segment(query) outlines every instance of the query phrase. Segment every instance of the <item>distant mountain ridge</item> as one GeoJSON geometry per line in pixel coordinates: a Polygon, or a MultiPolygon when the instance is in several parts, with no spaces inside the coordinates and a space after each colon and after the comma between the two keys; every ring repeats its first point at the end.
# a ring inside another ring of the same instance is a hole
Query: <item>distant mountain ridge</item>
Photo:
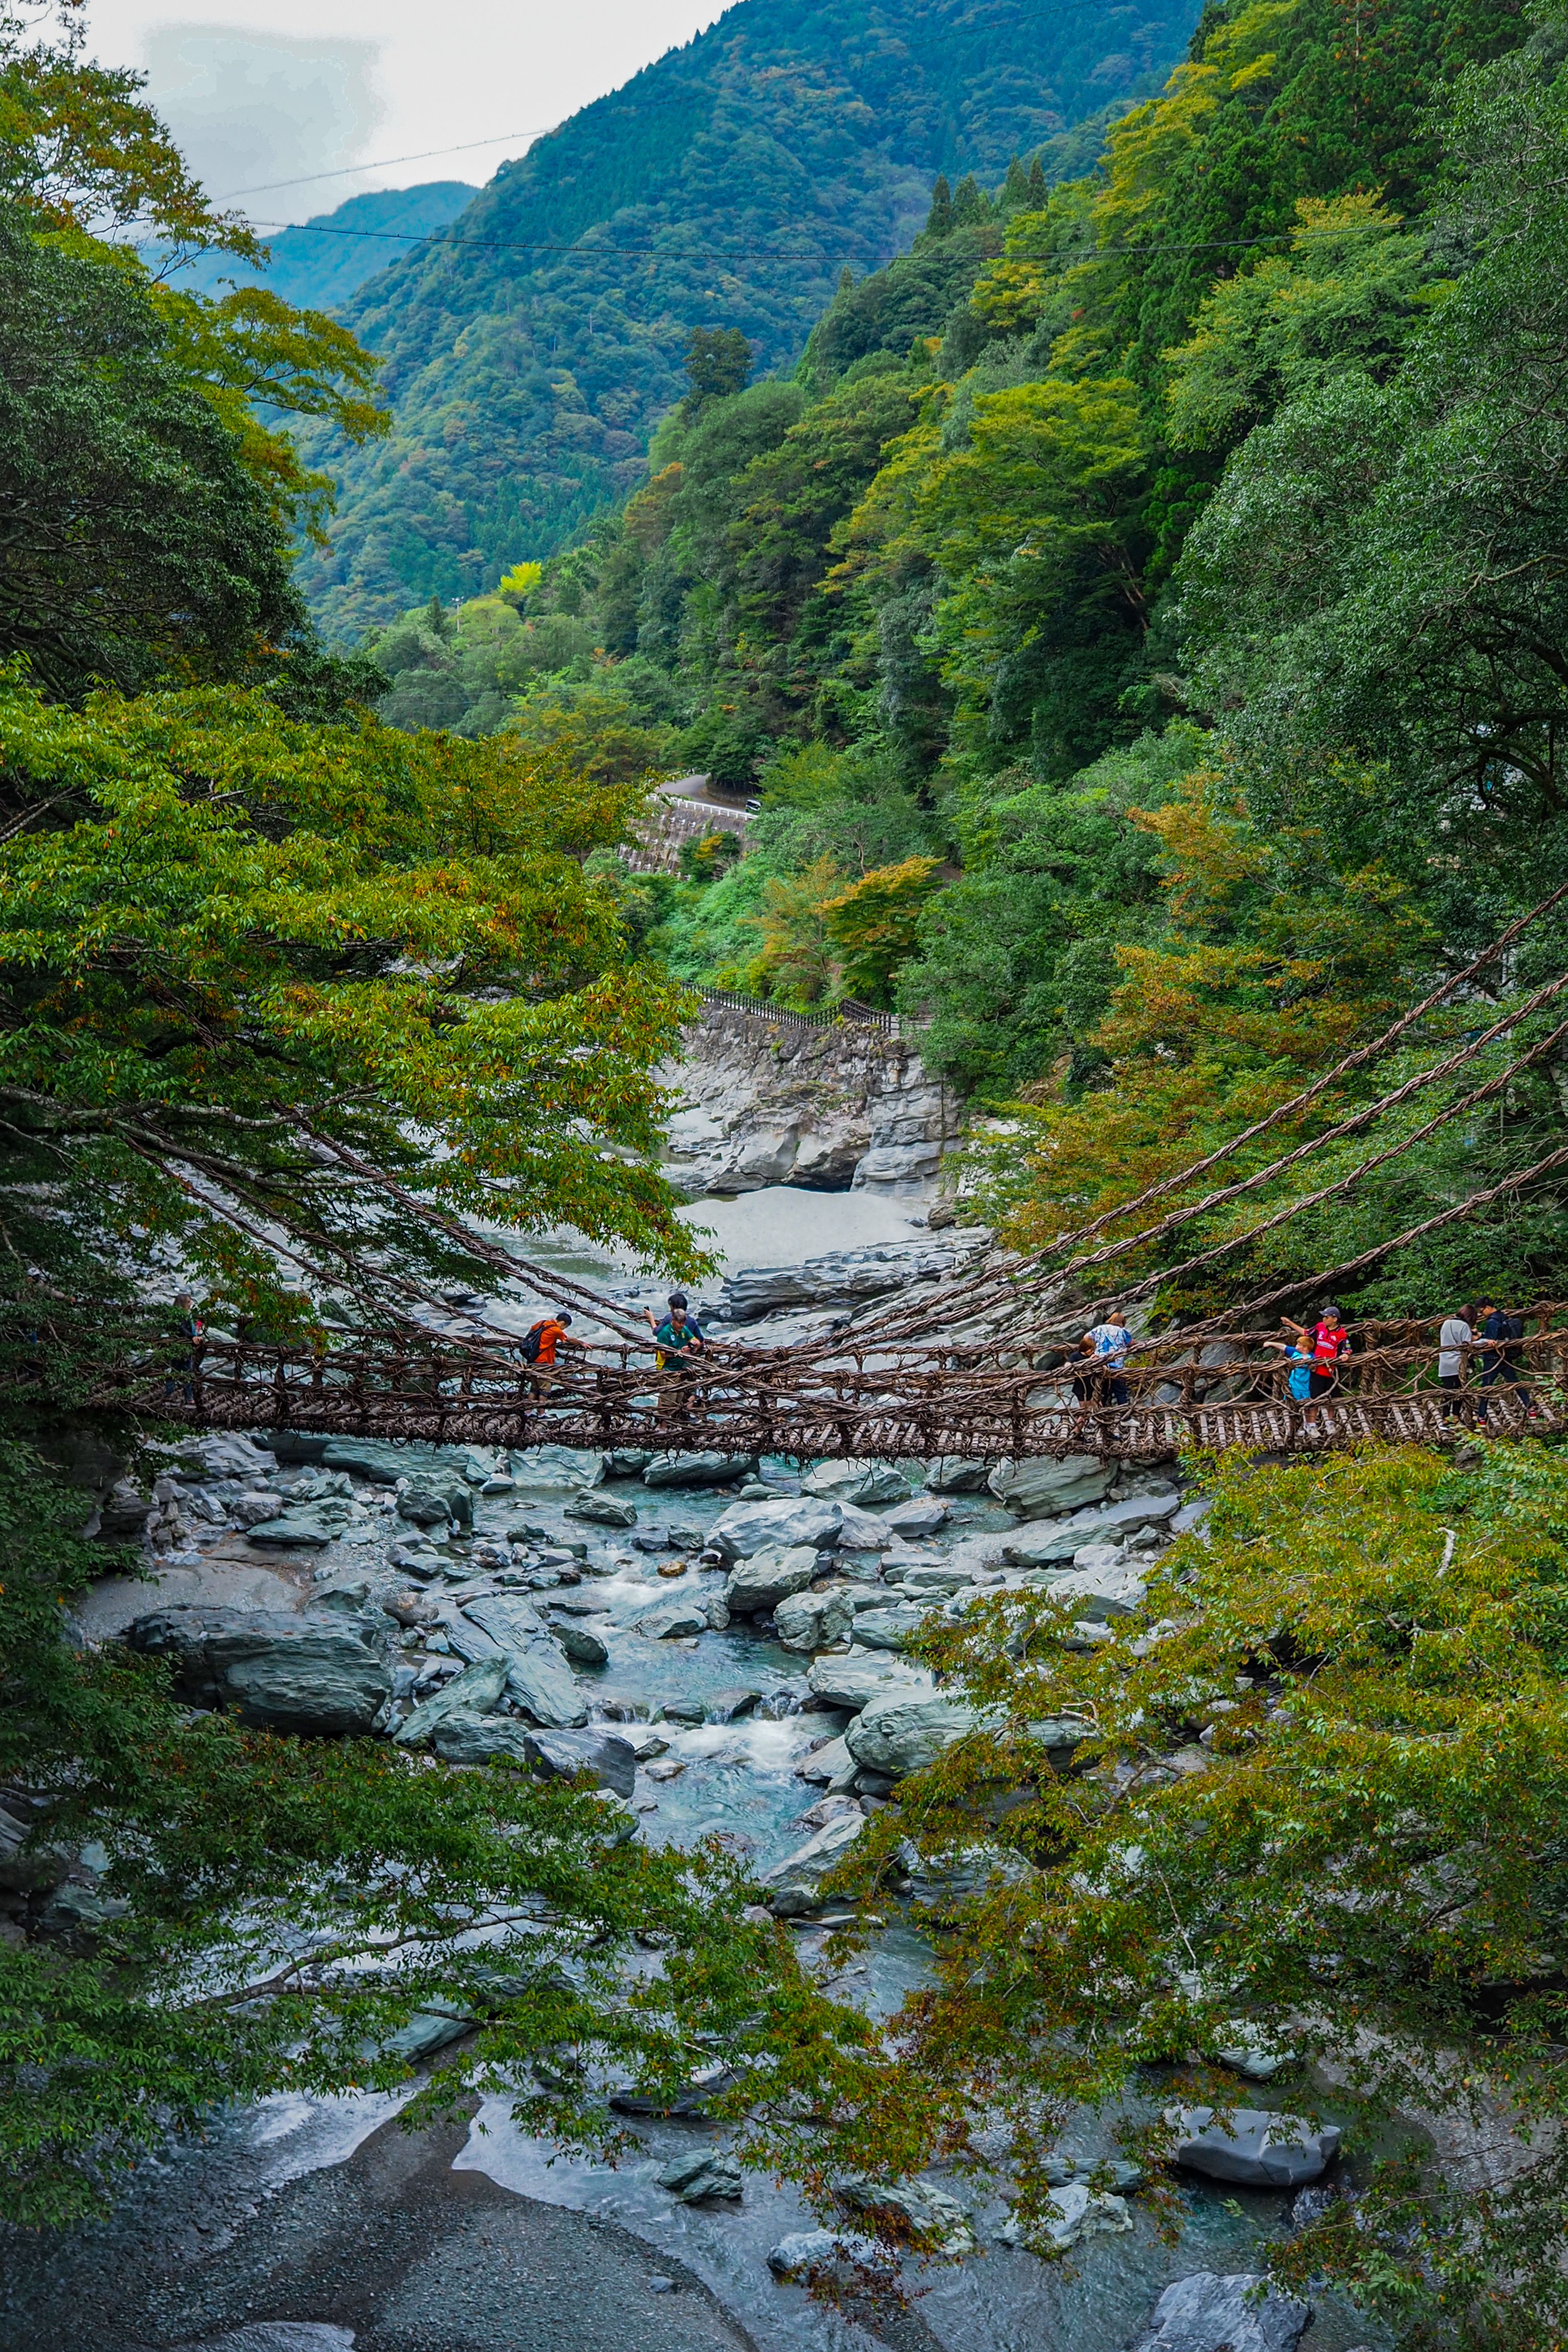
{"type": "Polygon", "coordinates": [[[456,220],[479,192],[471,184],[443,181],[352,196],[329,213],[313,215],[300,225],[261,231],[272,257],[270,268],[256,270],[226,255],[197,257],[178,281],[205,292],[218,291],[225,284],[264,285],[297,307],[332,310],[344,304],[370,279],[381,274],[424,237],[456,220]]]}
{"type": "Polygon", "coordinates": [[[1125,0],[1118,6],[991,0],[743,0],[712,27],[562,126],[502,171],[453,225],[358,291],[343,314],[384,362],[396,419],[390,441],[359,453],[310,447],[340,478],[341,505],[328,549],[305,560],[302,583],[328,635],[347,641],[433,593],[461,597],[490,585],[513,562],[565,547],[637,480],[653,425],[681,394],[683,349],[695,326],[739,327],[764,372],[792,364],[847,268],[857,276],[885,262],[921,225],[938,171],[1000,176],[1011,155],[1040,152],[1053,174],[1076,122],[1156,89],[1186,43],[1196,0],[1125,0]]]}

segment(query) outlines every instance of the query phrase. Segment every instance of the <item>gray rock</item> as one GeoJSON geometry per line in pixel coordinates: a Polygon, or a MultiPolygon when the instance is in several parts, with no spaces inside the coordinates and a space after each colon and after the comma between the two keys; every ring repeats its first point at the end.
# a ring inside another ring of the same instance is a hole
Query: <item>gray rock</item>
{"type": "Polygon", "coordinates": [[[1338,2153],[1342,2134],[1336,2125],[1315,2128],[1303,2118],[1271,2111],[1235,2109],[1228,2126],[1216,2122],[1213,2107],[1196,2106],[1170,2111],[1168,2118],[1178,2131],[1173,2160],[1186,2168],[1211,2178],[1264,2189],[1295,2189],[1319,2179],[1338,2153]]]}
{"type": "Polygon", "coordinates": [[[739,2160],[729,2153],[709,2148],[683,2153],[661,2168],[656,2177],[658,2184],[672,2192],[684,2203],[694,2204],[711,2200],[740,2200],[743,2193],[743,2182],[739,2160]]]}
{"type": "Polygon", "coordinates": [[[886,1513],[884,1523],[895,1535],[905,1540],[915,1541],[937,1532],[951,1517],[950,1507],[938,1496],[923,1495],[915,1496],[886,1513]]]}
{"type": "Polygon", "coordinates": [[[910,1491],[907,1479],[895,1467],[885,1464],[848,1459],[826,1461],[816,1465],[801,1481],[801,1493],[813,1497],[850,1503],[862,1507],[907,1501],[910,1491]]]}
{"type": "Polygon", "coordinates": [[[840,1590],[814,1592],[802,1590],[776,1603],[774,1616],[776,1635],[784,1648],[812,1654],[843,1639],[857,1620],[851,1598],[840,1590]]]}
{"type": "Polygon", "coordinates": [[[777,1544],[753,1551],[732,1570],[724,1588],[725,1601],[731,1615],[752,1615],[767,1613],[793,1594],[804,1591],[817,1572],[817,1554],[814,1547],[804,1545],[788,1548],[777,1544]]]}
{"type": "Polygon", "coordinates": [[[751,1715],[757,1706],[762,1696],[760,1692],[747,1686],[731,1686],[714,1693],[707,1704],[706,1719],[710,1722],[722,1724],[740,1720],[751,1715]]]}
{"type": "Polygon", "coordinates": [[[816,1908],[821,1902],[823,1886],[837,1867],[865,1825],[864,1816],[858,1811],[837,1816],[805,1844],[763,1874],[763,1884],[772,1889],[769,1898],[770,1908],[780,1916],[798,1916],[816,1908]]]}
{"type": "Polygon", "coordinates": [[[321,1549],[334,1541],[354,1516],[352,1502],[336,1496],[326,1496],[300,1504],[249,1527],[247,1539],[255,1544],[271,1548],[300,1546],[321,1549]]]}
{"type": "Polygon", "coordinates": [[[836,1544],[844,1518],[843,1507],[836,1502],[786,1497],[766,1503],[737,1504],[727,1509],[708,1534],[708,1545],[731,1564],[767,1548],[791,1549],[808,1545],[814,1551],[836,1544]]]}
{"type": "Polygon", "coordinates": [[[468,1765],[484,1764],[501,1759],[523,1767],[529,1763],[526,1727],[513,1717],[481,1714],[461,1707],[447,1714],[430,1731],[429,1745],[445,1761],[468,1765]]]}
{"type": "Polygon", "coordinates": [[[839,1505],[841,1518],[837,1539],[840,1549],[884,1552],[892,1547],[895,1538],[884,1519],[850,1503],[839,1505]]]}
{"type": "Polygon", "coordinates": [[[609,1652],[603,1639],[588,1627],[568,1622],[555,1623],[552,1628],[553,1635],[570,1661],[576,1665],[590,1668],[603,1667],[608,1663],[609,1652]]]}
{"type": "Polygon", "coordinates": [[[1131,1561],[1122,1561],[1105,1569],[1071,1570],[1050,1578],[1042,1587],[1051,1600],[1068,1604],[1076,1618],[1096,1623],[1128,1615],[1142,1606],[1147,1595],[1142,1567],[1131,1561]]]}
{"type": "Polygon", "coordinates": [[[996,2233],[1000,2243],[1063,2252],[1090,2235],[1129,2232],[1135,2224],[1123,2197],[1113,2192],[1100,2192],[1076,2182],[1055,2188],[1044,2201],[1044,2209],[1038,2221],[1031,2225],[1013,2214],[996,2233]]]}
{"type": "Polygon", "coordinates": [[[859,1769],[843,1738],[830,1739],[796,1768],[797,1776],[811,1785],[826,1786],[831,1790],[847,1790],[857,1777],[859,1769]]]}
{"type": "Polygon", "coordinates": [[[977,1492],[986,1486],[991,1465],[985,1462],[957,1457],[941,1457],[927,1465],[926,1484],[932,1494],[946,1494],[977,1492]]]}
{"type": "Polygon", "coordinates": [[[1202,1496],[1181,1507],[1174,1514],[1170,1522],[1170,1529],[1173,1535],[1181,1535],[1194,1531],[1205,1524],[1213,1507],[1213,1496],[1202,1496]]]}
{"type": "Polygon", "coordinates": [[[903,1874],[897,1887],[905,1899],[921,1907],[946,1906],[999,1886],[1027,1885],[1035,1875],[1034,1866],[1019,1855],[985,1843],[973,1843],[930,1854],[922,1853],[911,1840],[901,1841],[897,1855],[903,1874]]]}
{"type": "Polygon", "coordinates": [[[630,1503],[618,1500],[595,1488],[574,1498],[563,1506],[563,1517],[570,1519],[604,1525],[618,1528],[628,1528],[637,1525],[637,1517],[636,1507],[630,1503]]]}
{"type": "Polygon", "coordinates": [[[650,1611],[636,1621],[636,1631],[648,1638],[665,1640],[694,1638],[710,1629],[706,1611],[699,1601],[676,1602],[650,1611]]]}
{"type": "Polygon", "coordinates": [[[1260,2273],[1221,2275],[1203,2271],[1175,2283],[1159,2297],[1149,2326],[1138,2340],[1133,2352],[1294,2352],[1312,2318],[1310,2305],[1270,2285],[1260,2273]]]}
{"type": "Polygon", "coordinates": [[[775,2276],[794,2282],[853,2287],[859,2282],[865,2269],[886,2268],[886,2257],[872,2242],[853,2232],[818,2229],[790,2233],[772,2247],[765,2260],[775,2276]]]}
{"type": "Polygon", "coordinates": [[[873,2219],[879,2213],[887,2213],[908,2227],[925,2249],[953,2259],[975,2252],[978,2244],[968,2210],[946,2190],[923,2179],[901,2181],[851,2175],[833,2183],[834,2194],[851,2212],[873,2219]]]}
{"type": "Polygon", "coordinates": [[[855,1643],[878,1650],[900,1653],[926,1622],[927,1609],[912,1603],[905,1603],[896,1606],[858,1612],[854,1620],[855,1643]]]}
{"type": "Polygon", "coordinates": [[[605,1454],[603,1460],[603,1475],[607,1479],[620,1479],[638,1476],[654,1458],[651,1453],[645,1449],[613,1449],[605,1454]]]}
{"type": "Polygon", "coordinates": [[[628,1799],[634,1791],[637,1757],[630,1742],[618,1735],[595,1728],[577,1731],[541,1730],[527,1733],[524,1745],[529,1764],[541,1778],[565,1779],[584,1772],[590,1773],[599,1787],[611,1790],[618,1796],[628,1799]]]}
{"type": "Polygon", "coordinates": [[[825,1703],[858,1714],[873,1698],[895,1689],[906,1695],[932,1695],[936,1687],[931,1677],[891,1656],[854,1648],[841,1655],[826,1655],[814,1660],[806,1676],[813,1695],[825,1703]]]}
{"type": "Polygon", "coordinates": [[[1024,1518],[1049,1517],[1100,1499],[1110,1490],[1118,1465],[1093,1457],[1074,1455],[1057,1459],[1000,1462],[987,1482],[991,1490],[1006,1508],[1024,1518]]]}
{"type": "Polygon", "coordinates": [[[506,1688],[510,1667],[506,1656],[499,1654],[470,1664],[447,1683],[441,1690],[417,1706],[394,1732],[395,1743],[412,1747],[427,1738],[439,1723],[455,1712],[486,1715],[497,1705],[506,1688]]]}
{"type": "Polygon", "coordinates": [[[968,1586],[973,1580],[963,1567],[938,1561],[921,1561],[904,1568],[901,1580],[904,1590],[911,1595],[929,1594],[938,1596],[952,1593],[968,1586]]]}
{"type": "Polygon", "coordinates": [[[547,1640],[523,1653],[509,1653],[508,1695],[541,1727],[561,1729],[580,1727],[587,1721],[587,1709],[560,1651],[547,1640]]]}
{"type": "Polygon", "coordinates": [[[180,1694],[196,1705],[230,1709],[253,1727],[321,1737],[368,1732],[393,1692],[393,1671],[380,1639],[367,1620],[340,1616],[301,1617],[284,1611],[244,1611],[189,1605],[153,1612],[134,1621],[125,1636],[131,1647],[143,1654],[173,1657],[180,1694]]]}
{"type": "Polygon", "coordinates": [[[641,1474],[644,1485],[650,1488],[712,1487],[733,1484],[753,1474],[758,1466],[756,1456],[732,1457],[714,1452],[665,1453],[653,1455],[641,1474]]]}
{"type": "Polygon", "coordinates": [[[980,1719],[974,1709],[944,1693],[909,1694],[896,1689],[871,1698],[845,1735],[849,1750],[861,1767],[899,1780],[932,1763],[946,1748],[975,1727],[980,1719]]]}

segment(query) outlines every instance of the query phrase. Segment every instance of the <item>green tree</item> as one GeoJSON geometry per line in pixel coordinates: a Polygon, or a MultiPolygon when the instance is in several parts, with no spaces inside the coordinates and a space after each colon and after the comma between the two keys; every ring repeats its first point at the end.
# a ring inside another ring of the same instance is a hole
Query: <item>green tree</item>
{"type": "Polygon", "coordinates": [[[827,934],[841,956],[840,984],[845,994],[864,1003],[886,1004],[898,972],[915,951],[921,908],[937,884],[941,861],[930,856],[915,856],[895,866],[875,869],[823,904],[821,912],[827,934]]]}
{"type": "Polygon", "coordinates": [[[685,404],[688,416],[695,417],[707,403],[731,397],[743,389],[751,375],[755,358],[745,334],[737,329],[694,330],[687,345],[685,369],[690,389],[685,404]]]}

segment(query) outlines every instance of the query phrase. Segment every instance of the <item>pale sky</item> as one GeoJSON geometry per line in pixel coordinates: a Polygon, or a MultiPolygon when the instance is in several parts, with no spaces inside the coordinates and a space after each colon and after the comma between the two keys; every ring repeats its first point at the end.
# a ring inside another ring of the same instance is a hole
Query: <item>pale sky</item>
{"type": "Polygon", "coordinates": [[[362,191],[449,178],[481,184],[539,134],[716,19],[726,0],[89,0],[88,49],[104,64],[133,66],[150,73],[149,97],[158,105],[215,200],[242,197],[239,208],[265,226],[307,217],[362,191]],[[332,177],[302,178],[348,165],[332,177]]]}

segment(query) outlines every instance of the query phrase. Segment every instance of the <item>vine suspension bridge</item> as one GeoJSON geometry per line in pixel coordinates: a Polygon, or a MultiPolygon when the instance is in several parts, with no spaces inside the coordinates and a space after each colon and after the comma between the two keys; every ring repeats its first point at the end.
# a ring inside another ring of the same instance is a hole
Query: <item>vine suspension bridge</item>
{"type": "MultiPolygon", "coordinates": [[[[816,1457],[1165,1456],[1187,1447],[1303,1452],[1375,1441],[1431,1443],[1480,1419],[1493,1431],[1568,1427],[1568,1307],[1550,1300],[1525,1310],[1521,1339],[1467,1350],[1466,1386],[1458,1396],[1435,1385],[1439,1318],[1352,1322],[1331,1393],[1308,1402],[1289,1394],[1287,1363],[1271,1345],[1285,1301],[1329,1294],[1402,1248],[1487,1211],[1568,1166],[1566,1145],[1350,1259],[1241,1303],[1219,1318],[1139,1339],[1118,1372],[1126,1401],[1071,1350],[1085,1325],[1211,1265],[1309,1210],[1350,1194],[1367,1175],[1501,1093],[1522,1070],[1568,1047],[1568,1018],[1543,1029],[1535,1019],[1568,992],[1568,971],[1543,983],[1398,1085],[1241,1176],[1192,1197],[1212,1169],[1284,1126],[1394,1048],[1461,991],[1471,1012],[1478,976],[1568,896],[1564,884],[1375,1036],[1221,1146],[1024,1258],[996,1253],[976,1275],[913,1286],[885,1309],[788,1349],[712,1339],[699,1358],[668,1365],[617,1301],[479,1236],[302,1121],[313,1142],[353,1177],[505,1275],[585,1313],[600,1329],[588,1356],[543,1370],[500,1335],[439,1336],[412,1315],[386,1333],[285,1341],[206,1336],[172,1359],[170,1342],[125,1349],[94,1384],[93,1402],[210,1425],[460,1443],[816,1457]],[[1100,1270],[1257,1191],[1458,1074],[1524,1023],[1534,1023],[1506,1065],[1338,1176],[1188,1255],[1093,1298],[1100,1270]]],[[[47,1381],[53,1333],[44,1312],[30,1379],[47,1381]]]]}

